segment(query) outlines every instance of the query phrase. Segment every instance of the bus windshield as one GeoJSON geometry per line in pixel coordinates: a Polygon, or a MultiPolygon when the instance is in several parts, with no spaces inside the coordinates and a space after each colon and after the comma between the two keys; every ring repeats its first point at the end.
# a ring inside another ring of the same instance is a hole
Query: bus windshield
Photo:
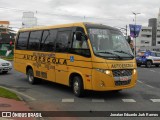
{"type": "Polygon", "coordinates": [[[96,55],[108,58],[117,58],[118,55],[118,58],[132,58],[133,60],[133,54],[130,47],[128,43],[120,31],[113,30],[107,29],[91,28],[88,29],[89,33],[89,37],[91,41],[92,47],[95,54],[96,55]]]}

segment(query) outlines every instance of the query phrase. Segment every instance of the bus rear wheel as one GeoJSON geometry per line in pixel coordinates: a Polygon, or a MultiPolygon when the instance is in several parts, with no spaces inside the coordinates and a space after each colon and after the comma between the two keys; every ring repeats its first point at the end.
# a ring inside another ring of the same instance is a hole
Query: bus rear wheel
{"type": "Polygon", "coordinates": [[[84,89],[83,85],[82,78],[78,76],[75,76],[73,79],[73,91],[74,95],[78,97],[82,97],[84,94],[84,89]]]}
{"type": "Polygon", "coordinates": [[[35,84],[36,82],[36,78],[34,77],[34,73],[32,69],[30,69],[32,68],[28,69],[27,74],[27,78],[29,83],[31,84],[35,84]]]}

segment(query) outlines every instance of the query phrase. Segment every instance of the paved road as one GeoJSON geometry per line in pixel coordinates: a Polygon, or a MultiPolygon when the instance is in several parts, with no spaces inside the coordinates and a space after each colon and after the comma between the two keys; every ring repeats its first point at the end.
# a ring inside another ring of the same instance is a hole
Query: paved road
{"type": "MultiPolygon", "coordinates": [[[[44,111],[99,111],[159,111],[160,109],[160,67],[158,68],[154,67],[150,68],[146,68],[142,66],[138,68],[138,75],[139,73],[138,81],[136,87],[129,89],[124,90],[119,93],[109,92],[87,92],[87,95],[83,98],[78,98],[73,95],[72,90],[65,86],[48,82],[42,81],[42,83],[37,85],[30,85],[27,80],[25,75],[14,70],[7,74],[0,74],[0,86],[3,86],[13,90],[17,92],[21,95],[33,110],[44,111]]],[[[151,118],[141,118],[145,120],[147,119],[151,119],[151,118]]],[[[129,118],[134,120],[137,118],[129,118]]],[[[100,118],[105,120],[107,119],[105,118],[100,118]]],[[[117,118],[111,118],[112,120],[117,118]]],[[[81,119],[86,119],[84,118],[78,118],[81,119]]],[[[86,118],[89,119],[93,119],[93,118],[86,118]]],[[[98,119],[99,118],[95,118],[94,119],[98,119]]],[[[156,119],[157,118],[153,118],[152,119],[156,119]]],[[[76,118],[71,118],[74,119],[76,118]]]]}

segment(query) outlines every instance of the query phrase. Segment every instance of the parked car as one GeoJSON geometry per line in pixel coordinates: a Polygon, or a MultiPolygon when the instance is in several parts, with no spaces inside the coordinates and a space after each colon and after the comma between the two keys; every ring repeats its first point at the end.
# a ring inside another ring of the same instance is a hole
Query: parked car
{"type": "Polygon", "coordinates": [[[12,66],[11,62],[4,60],[0,58],[0,73],[8,73],[8,70],[9,72],[12,68],[12,66]]]}
{"type": "Polygon", "coordinates": [[[146,65],[146,67],[150,68],[152,65],[156,65],[154,66],[159,67],[160,63],[160,52],[154,51],[141,51],[137,53],[136,62],[137,60],[137,66],[146,65]]]}

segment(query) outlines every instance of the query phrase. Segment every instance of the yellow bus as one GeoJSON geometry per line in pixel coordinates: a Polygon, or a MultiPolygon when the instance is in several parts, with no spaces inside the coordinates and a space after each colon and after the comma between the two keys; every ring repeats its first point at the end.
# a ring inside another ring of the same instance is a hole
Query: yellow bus
{"type": "Polygon", "coordinates": [[[29,83],[34,84],[39,82],[39,78],[61,84],[69,86],[73,88],[73,93],[79,97],[84,95],[85,90],[102,91],[108,91],[112,90],[117,91],[124,89],[133,87],[136,85],[137,77],[136,62],[130,47],[123,35],[118,29],[101,24],[87,23],[77,23],[61,25],[31,28],[23,29],[19,30],[15,44],[14,59],[14,67],[16,70],[26,74],[28,79],[29,83]]]}

